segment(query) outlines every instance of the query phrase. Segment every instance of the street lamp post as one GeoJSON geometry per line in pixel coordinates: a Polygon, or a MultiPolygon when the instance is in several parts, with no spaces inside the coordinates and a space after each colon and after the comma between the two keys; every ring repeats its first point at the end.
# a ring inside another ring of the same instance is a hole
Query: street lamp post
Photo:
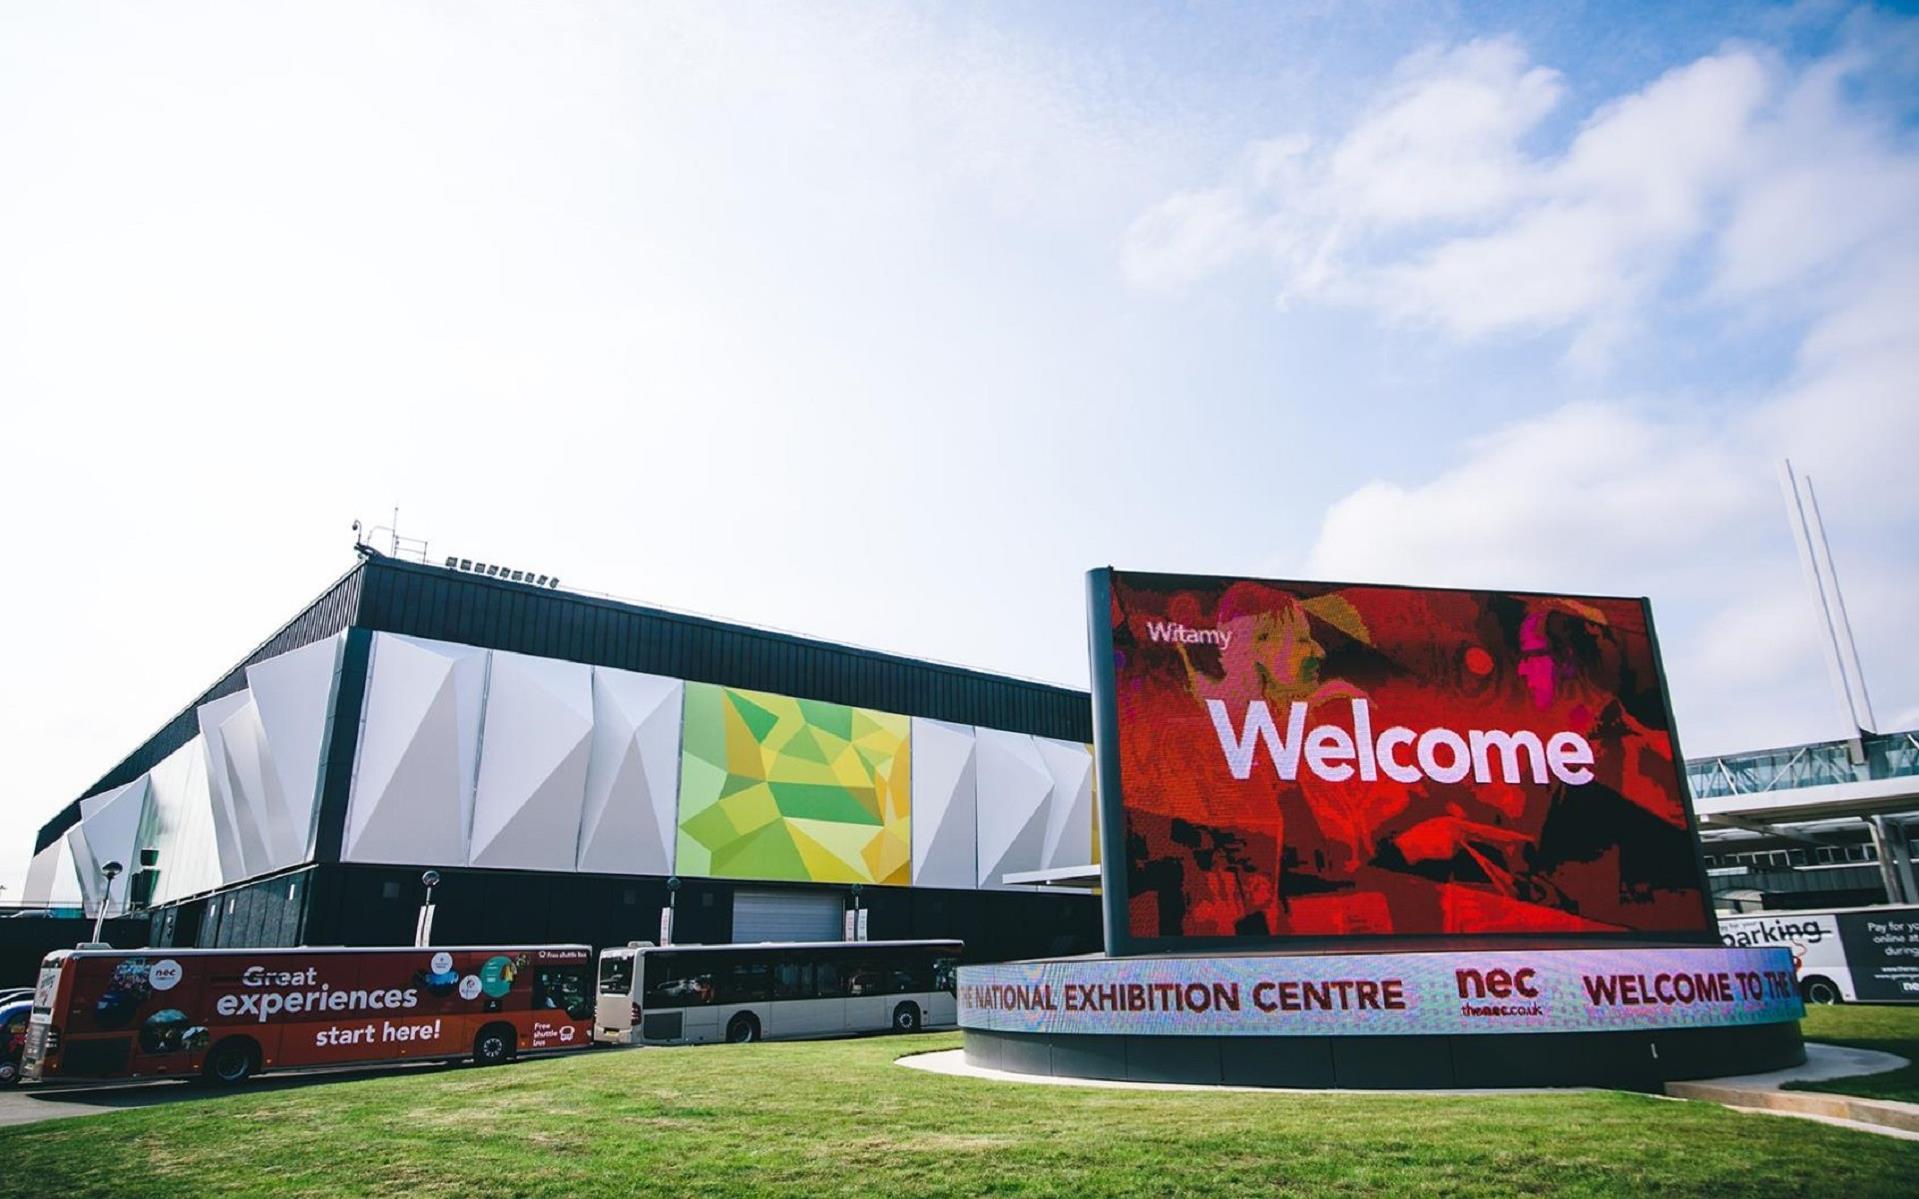
{"type": "Polygon", "coordinates": [[[424,947],[429,946],[434,916],[433,889],[442,881],[438,870],[427,869],[420,878],[424,888],[424,897],[416,923],[415,947],[424,947]]]}
{"type": "Polygon", "coordinates": [[[104,864],[100,869],[105,881],[102,899],[96,911],[96,919],[92,939],[92,943],[100,943],[105,916],[111,901],[111,892],[113,881],[123,870],[122,864],[117,859],[104,864]]]}
{"type": "Polygon", "coordinates": [[[675,875],[666,880],[669,902],[667,909],[662,914],[662,923],[660,933],[660,944],[664,946],[672,943],[673,929],[676,913],[677,893],[681,886],[681,880],[675,875]]]}

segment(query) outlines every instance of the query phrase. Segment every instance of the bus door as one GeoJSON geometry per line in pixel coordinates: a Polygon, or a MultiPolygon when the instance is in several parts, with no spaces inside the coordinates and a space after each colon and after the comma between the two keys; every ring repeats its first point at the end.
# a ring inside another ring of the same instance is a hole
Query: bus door
{"type": "Polygon", "coordinates": [[[530,1001],[531,1018],[520,1031],[525,1044],[533,1050],[580,1046],[591,1042],[595,1007],[596,989],[590,956],[584,951],[562,956],[561,951],[534,950],[530,1001]]]}
{"type": "Polygon", "coordinates": [[[886,1028],[891,1021],[894,987],[893,974],[884,958],[876,954],[869,953],[850,957],[841,964],[845,992],[844,1017],[845,1028],[857,1030],[886,1028]]]}
{"type": "Polygon", "coordinates": [[[29,1019],[29,1028],[21,1065],[22,1077],[39,1080],[47,1057],[58,1048],[53,1022],[56,1009],[64,1007],[65,997],[62,993],[62,985],[71,975],[65,967],[66,957],[57,953],[45,959],[38,976],[29,1019]]]}
{"type": "Polygon", "coordinates": [[[951,1025],[957,1023],[957,973],[959,958],[956,951],[942,948],[933,955],[930,971],[931,991],[929,995],[930,1010],[926,1013],[927,1023],[935,1025],[951,1025]]]}

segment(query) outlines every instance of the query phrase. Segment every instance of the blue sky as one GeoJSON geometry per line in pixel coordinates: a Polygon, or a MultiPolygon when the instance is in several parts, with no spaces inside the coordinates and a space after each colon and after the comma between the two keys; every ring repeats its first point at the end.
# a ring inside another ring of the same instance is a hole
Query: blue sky
{"type": "Polygon", "coordinates": [[[1081,574],[1089,565],[1651,594],[1688,752],[1732,751],[1842,732],[1774,473],[1785,452],[1816,478],[1881,724],[1919,725],[1919,651],[1910,630],[1919,570],[1919,146],[1919,23],[1902,12],[1841,5],[305,5],[9,5],[0,19],[0,384],[10,415],[1,482],[20,580],[4,593],[5,880],[17,878],[36,827],[350,564],[348,522],[400,520],[435,550],[535,566],[589,589],[1075,685],[1085,683],[1081,574]]]}

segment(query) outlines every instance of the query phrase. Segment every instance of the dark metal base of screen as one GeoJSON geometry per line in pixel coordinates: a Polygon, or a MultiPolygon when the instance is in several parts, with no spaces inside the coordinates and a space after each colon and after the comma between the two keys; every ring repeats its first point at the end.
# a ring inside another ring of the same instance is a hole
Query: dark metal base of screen
{"type": "Polygon", "coordinates": [[[964,1030],[964,1052],[969,1065],[1008,1072],[1101,1080],[1300,1088],[1397,1089],[1588,1087],[1657,1092],[1669,1081],[1760,1073],[1798,1066],[1806,1060],[1798,1022],[1638,1031],[1438,1035],[1251,1037],[1051,1034],[964,1030]]]}

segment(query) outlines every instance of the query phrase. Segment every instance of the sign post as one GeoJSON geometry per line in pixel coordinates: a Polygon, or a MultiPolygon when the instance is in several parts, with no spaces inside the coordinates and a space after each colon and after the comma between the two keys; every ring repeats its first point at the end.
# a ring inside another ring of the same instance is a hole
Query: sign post
{"type": "Polygon", "coordinates": [[[681,885],[681,880],[676,876],[671,876],[666,883],[669,901],[668,905],[661,910],[659,945],[664,946],[672,944],[673,929],[676,912],[677,893],[681,885]]]}
{"type": "Polygon", "coordinates": [[[430,945],[435,912],[435,906],[433,902],[433,889],[442,881],[438,871],[429,869],[423,873],[421,879],[424,889],[424,897],[417,916],[414,943],[415,947],[425,947],[430,945]]]}

